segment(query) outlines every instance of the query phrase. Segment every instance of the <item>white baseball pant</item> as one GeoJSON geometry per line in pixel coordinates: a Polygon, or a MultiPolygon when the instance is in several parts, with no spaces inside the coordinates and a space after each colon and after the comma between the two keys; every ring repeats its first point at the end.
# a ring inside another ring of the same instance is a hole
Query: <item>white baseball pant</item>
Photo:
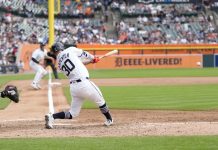
{"type": "Polygon", "coordinates": [[[44,76],[48,73],[47,72],[41,65],[36,63],[31,60],[30,63],[30,67],[36,72],[33,82],[35,83],[39,83],[40,81],[43,77],[44,76]]]}
{"type": "Polygon", "coordinates": [[[70,112],[73,118],[78,116],[80,112],[82,105],[85,99],[91,100],[91,101],[95,102],[98,107],[99,107],[105,104],[105,101],[100,90],[93,82],[88,79],[81,79],[81,82],[77,82],[73,83],[70,84],[70,90],[72,98],[73,98],[71,103],[71,107],[69,112],[70,112]]]}

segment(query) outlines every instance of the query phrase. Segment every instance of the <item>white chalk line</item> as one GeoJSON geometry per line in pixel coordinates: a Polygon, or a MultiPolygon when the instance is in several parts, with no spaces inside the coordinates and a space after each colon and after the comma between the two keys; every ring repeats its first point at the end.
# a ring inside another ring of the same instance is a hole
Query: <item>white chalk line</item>
{"type": "Polygon", "coordinates": [[[61,85],[63,83],[59,82],[52,82],[50,83],[53,87],[53,85],[61,85]]]}
{"type": "MultiPolygon", "coordinates": [[[[71,120],[71,123],[55,123],[52,125],[57,126],[72,126],[73,125],[71,120]]],[[[77,120],[73,121],[73,122],[77,122],[75,121],[77,120]]]]}
{"type": "Polygon", "coordinates": [[[214,122],[200,121],[189,121],[185,122],[157,122],[153,123],[149,122],[144,124],[149,125],[180,125],[183,124],[181,125],[186,124],[218,124],[218,122],[214,122]]]}
{"type": "MultiPolygon", "coordinates": [[[[144,122],[130,123],[133,124],[138,124],[153,125],[177,125],[192,124],[218,124],[218,122],[217,121],[213,122],[207,121],[195,121],[179,122],[148,122],[142,121],[144,122]]],[[[2,122],[20,122],[24,121],[22,122],[27,121],[44,121],[44,118],[27,118],[23,119],[16,119],[4,120],[0,120],[0,124],[2,122]]],[[[63,124],[63,125],[66,123],[54,123],[54,125],[59,125],[63,124]]],[[[69,121],[71,122],[77,122],[77,120],[75,119],[71,120],[69,121]]],[[[58,121],[68,121],[66,120],[55,120],[58,121]]]]}
{"type": "Polygon", "coordinates": [[[52,93],[52,84],[51,80],[52,80],[51,74],[51,70],[49,66],[48,74],[49,72],[48,86],[48,101],[49,107],[48,105],[49,109],[49,113],[52,113],[53,115],[54,111],[54,107],[52,93]]]}
{"type": "Polygon", "coordinates": [[[36,118],[32,118],[30,119],[20,119],[6,120],[1,120],[0,123],[11,122],[19,122],[32,121],[44,121],[44,119],[36,118]]]}
{"type": "MultiPolygon", "coordinates": [[[[11,122],[24,122],[29,121],[27,122],[32,121],[45,121],[44,118],[30,118],[32,119],[28,118],[30,119],[26,118],[28,119],[17,119],[5,120],[1,120],[0,123],[11,122]]],[[[70,122],[77,122],[77,120],[70,120],[70,122]]],[[[54,123],[54,125],[57,124],[65,124],[63,123],[54,123]]],[[[66,120],[61,120],[64,121],[68,121],[66,120]]]]}

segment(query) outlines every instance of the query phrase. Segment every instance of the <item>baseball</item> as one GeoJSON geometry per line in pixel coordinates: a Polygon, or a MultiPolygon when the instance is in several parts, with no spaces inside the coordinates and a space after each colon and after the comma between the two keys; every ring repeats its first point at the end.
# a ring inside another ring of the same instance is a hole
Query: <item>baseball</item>
{"type": "Polygon", "coordinates": [[[201,62],[197,62],[197,64],[196,62],[197,66],[201,66],[201,62]]]}

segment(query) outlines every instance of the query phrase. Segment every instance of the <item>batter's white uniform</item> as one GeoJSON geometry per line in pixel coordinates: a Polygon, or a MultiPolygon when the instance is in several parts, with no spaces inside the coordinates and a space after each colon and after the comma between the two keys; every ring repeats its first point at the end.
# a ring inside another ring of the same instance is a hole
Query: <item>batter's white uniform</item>
{"type": "Polygon", "coordinates": [[[36,73],[32,84],[34,84],[38,85],[43,76],[47,74],[47,72],[42,65],[39,64],[40,61],[44,60],[44,59],[47,55],[47,51],[45,48],[44,51],[39,48],[37,49],[32,53],[32,57],[29,64],[30,66],[36,73]]]}
{"type": "Polygon", "coordinates": [[[99,89],[93,82],[88,79],[89,78],[89,74],[87,69],[86,68],[83,63],[84,59],[91,61],[93,60],[94,56],[90,54],[89,53],[75,47],[70,47],[60,52],[57,57],[58,66],[61,71],[69,78],[70,82],[70,87],[71,95],[73,99],[71,103],[71,107],[69,112],[70,112],[73,118],[79,115],[82,105],[85,99],[88,99],[96,103],[99,107],[105,104],[105,101],[100,90],[99,89]]]}

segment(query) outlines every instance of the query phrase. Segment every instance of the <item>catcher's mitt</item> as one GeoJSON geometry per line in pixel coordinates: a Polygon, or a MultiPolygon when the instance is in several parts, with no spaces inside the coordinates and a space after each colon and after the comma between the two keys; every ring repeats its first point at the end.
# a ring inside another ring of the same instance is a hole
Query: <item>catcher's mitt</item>
{"type": "Polygon", "coordinates": [[[5,97],[7,97],[14,102],[17,103],[19,102],[19,94],[17,90],[17,87],[13,85],[7,85],[4,90],[3,92],[5,97]]]}

